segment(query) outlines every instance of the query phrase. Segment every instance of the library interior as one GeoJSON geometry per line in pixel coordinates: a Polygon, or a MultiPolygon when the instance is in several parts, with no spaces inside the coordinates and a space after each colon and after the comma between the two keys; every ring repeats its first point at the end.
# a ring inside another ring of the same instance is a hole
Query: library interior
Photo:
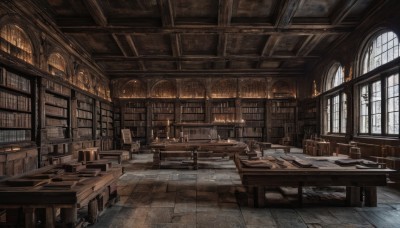
{"type": "Polygon", "coordinates": [[[400,223],[400,85],[399,81],[400,61],[400,1],[395,0],[31,0],[0,0],[0,227],[309,227],[398,227],[400,223]]]}

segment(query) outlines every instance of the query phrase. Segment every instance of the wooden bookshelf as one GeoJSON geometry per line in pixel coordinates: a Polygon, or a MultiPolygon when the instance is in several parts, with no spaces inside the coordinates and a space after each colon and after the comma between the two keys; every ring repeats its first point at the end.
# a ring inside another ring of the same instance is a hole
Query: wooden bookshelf
{"type": "Polygon", "coordinates": [[[230,125],[229,123],[233,123],[237,122],[236,116],[236,112],[235,101],[233,100],[222,100],[220,101],[213,101],[211,107],[211,121],[214,123],[222,123],[225,125],[221,125],[217,127],[217,132],[221,139],[235,138],[236,137],[235,126],[234,124],[230,125]]]}
{"type": "Polygon", "coordinates": [[[93,137],[93,120],[94,116],[93,112],[94,108],[94,102],[93,98],[90,97],[78,92],[75,93],[77,105],[76,112],[76,119],[77,123],[76,127],[76,134],[74,138],[81,139],[92,139],[93,137]]]}
{"type": "Polygon", "coordinates": [[[242,136],[244,140],[251,139],[259,141],[263,141],[263,137],[265,129],[265,102],[260,100],[261,101],[241,101],[241,108],[242,118],[244,122],[243,133],[242,131],[242,136]]]}
{"type": "Polygon", "coordinates": [[[48,141],[65,139],[69,138],[68,132],[69,122],[69,102],[71,93],[69,88],[64,88],[64,86],[58,85],[45,79],[43,79],[45,89],[44,98],[45,127],[45,134],[44,138],[48,141]]]}
{"type": "Polygon", "coordinates": [[[134,139],[136,140],[140,140],[142,141],[146,139],[147,116],[147,112],[146,105],[144,101],[134,101],[130,102],[126,102],[124,105],[124,112],[122,113],[124,122],[122,126],[123,128],[127,128],[131,130],[131,134],[134,139]]]}
{"type": "Polygon", "coordinates": [[[291,143],[295,142],[296,134],[296,108],[297,104],[295,100],[271,100],[269,104],[269,126],[270,132],[269,141],[272,143],[281,143],[282,138],[286,137],[290,137],[291,143]]]}
{"type": "Polygon", "coordinates": [[[114,117],[113,121],[114,125],[114,148],[120,147],[118,146],[121,145],[120,139],[121,141],[121,110],[120,106],[113,105],[115,106],[113,107],[114,113],[114,117]]]}
{"type": "MultiPolygon", "coordinates": [[[[314,135],[318,134],[318,112],[317,103],[318,103],[316,98],[311,98],[300,101],[298,107],[299,107],[298,114],[298,125],[299,135],[300,139],[309,139],[314,135]]],[[[302,142],[298,142],[299,146],[303,146],[302,142]]]]}
{"type": "Polygon", "coordinates": [[[156,101],[151,104],[152,109],[152,128],[154,136],[160,138],[173,137],[173,128],[171,125],[175,120],[175,102],[160,102],[156,101]]]}
{"type": "Polygon", "coordinates": [[[107,103],[101,102],[100,105],[100,109],[101,131],[100,133],[102,141],[102,147],[101,145],[102,150],[108,150],[112,149],[113,145],[114,134],[113,123],[113,112],[112,107],[111,105],[107,103]]]}
{"type": "Polygon", "coordinates": [[[0,144],[17,143],[32,140],[32,98],[31,90],[32,84],[31,80],[21,75],[13,73],[4,68],[0,68],[0,144]]]}
{"type": "Polygon", "coordinates": [[[204,123],[205,121],[206,110],[205,109],[205,103],[200,101],[196,102],[192,102],[186,101],[181,103],[181,121],[184,123],[204,123]]]}

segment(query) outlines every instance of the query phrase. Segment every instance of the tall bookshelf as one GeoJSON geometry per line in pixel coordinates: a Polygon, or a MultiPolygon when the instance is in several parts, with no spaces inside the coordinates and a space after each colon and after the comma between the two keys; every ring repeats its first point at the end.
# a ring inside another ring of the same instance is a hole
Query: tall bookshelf
{"type": "Polygon", "coordinates": [[[242,118],[245,122],[242,135],[243,139],[250,139],[259,141],[263,141],[263,137],[265,126],[265,102],[261,101],[242,101],[241,104],[241,108],[242,118]]]}
{"type": "Polygon", "coordinates": [[[152,108],[152,128],[154,136],[160,138],[173,137],[173,133],[172,124],[175,120],[175,102],[153,102],[151,106],[152,108]]]}
{"type": "Polygon", "coordinates": [[[121,110],[120,106],[115,106],[115,104],[113,108],[114,112],[114,117],[113,121],[114,125],[114,148],[120,147],[118,146],[121,145],[120,139],[121,141],[121,125],[122,127],[121,118],[121,110]]]}
{"type": "Polygon", "coordinates": [[[44,89],[45,87],[44,97],[44,101],[45,129],[44,134],[41,138],[47,143],[59,141],[58,142],[64,141],[69,138],[69,125],[70,127],[69,118],[69,100],[71,96],[71,90],[64,86],[49,80],[43,78],[44,89]]]}
{"type": "Polygon", "coordinates": [[[93,137],[93,121],[94,113],[93,115],[94,106],[94,102],[93,98],[78,92],[77,91],[75,95],[76,97],[77,106],[76,111],[76,119],[77,123],[76,127],[76,136],[75,138],[82,140],[91,140],[93,137]]]}
{"type": "Polygon", "coordinates": [[[295,142],[296,136],[296,105],[297,105],[295,100],[271,100],[269,108],[270,108],[269,117],[270,137],[270,142],[275,143],[281,143],[280,141],[285,137],[289,137],[292,144],[295,142]]]}
{"type": "Polygon", "coordinates": [[[185,101],[187,102],[182,102],[181,107],[181,115],[182,115],[181,119],[183,123],[204,123],[205,121],[205,103],[200,101],[193,102],[185,101]]]}
{"type": "Polygon", "coordinates": [[[124,128],[126,128],[130,129],[132,137],[136,140],[145,141],[146,139],[147,116],[147,112],[146,105],[144,101],[134,101],[130,102],[126,102],[124,105],[125,105],[124,109],[124,113],[122,113],[124,122],[121,126],[124,128]]]}
{"type": "MultiPolygon", "coordinates": [[[[317,99],[315,98],[308,98],[310,99],[305,99],[299,102],[298,119],[298,125],[299,135],[300,139],[309,139],[314,135],[318,133],[318,116],[317,99]]],[[[302,143],[301,144],[303,147],[302,142],[299,141],[298,144],[302,143]]]]}
{"type": "Polygon", "coordinates": [[[114,131],[113,126],[113,115],[112,106],[109,104],[102,102],[101,103],[100,108],[101,118],[100,116],[101,122],[101,129],[102,145],[102,149],[105,150],[110,150],[113,146],[114,131]]]}
{"type": "Polygon", "coordinates": [[[20,75],[6,70],[5,68],[0,68],[0,144],[18,143],[32,141],[32,92],[31,90],[32,84],[31,80],[20,75]]]}
{"type": "Polygon", "coordinates": [[[235,127],[234,123],[237,122],[236,116],[236,112],[235,101],[233,100],[223,100],[221,101],[213,101],[211,107],[211,121],[215,124],[217,124],[217,132],[221,139],[235,138],[236,136],[235,131],[235,127]]]}

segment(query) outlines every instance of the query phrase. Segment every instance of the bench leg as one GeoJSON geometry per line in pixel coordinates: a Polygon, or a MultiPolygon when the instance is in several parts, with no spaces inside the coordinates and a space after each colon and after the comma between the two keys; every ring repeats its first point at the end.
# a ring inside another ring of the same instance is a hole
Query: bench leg
{"type": "Polygon", "coordinates": [[[265,190],[264,187],[258,186],[260,187],[255,187],[255,193],[257,197],[257,207],[262,208],[266,206],[265,194],[265,190]]]}

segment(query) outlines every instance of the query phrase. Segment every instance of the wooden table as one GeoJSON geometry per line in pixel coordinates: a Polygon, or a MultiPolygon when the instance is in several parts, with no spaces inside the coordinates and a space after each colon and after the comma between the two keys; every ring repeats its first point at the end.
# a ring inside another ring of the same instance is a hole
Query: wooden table
{"type": "Polygon", "coordinates": [[[302,186],[346,186],[346,204],[349,206],[361,206],[361,195],[363,190],[365,194],[365,206],[377,206],[377,186],[383,186],[387,184],[386,175],[396,171],[389,169],[357,169],[354,167],[342,167],[333,164],[333,167],[315,168],[300,168],[288,165],[288,168],[281,168],[277,165],[271,169],[263,168],[253,168],[245,167],[241,160],[246,158],[235,155],[235,163],[243,185],[247,187],[249,206],[260,207],[265,207],[265,187],[272,187],[289,186],[298,188],[298,201],[300,206],[302,203],[302,186]]]}
{"type": "Polygon", "coordinates": [[[257,142],[258,146],[259,145],[261,153],[262,153],[262,156],[264,156],[264,149],[270,149],[272,147],[272,143],[266,142],[257,142]]]}
{"type": "Polygon", "coordinates": [[[129,153],[128,151],[120,150],[110,150],[108,151],[101,151],[98,153],[100,158],[100,159],[105,158],[116,158],[118,162],[118,164],[120,164],[122,163],[122,159],[124,152],[128,152],[129,153]]]}
{"type": "Polygon", "coordinates": [[[275,149],[275,150],[279,149],[283,149],[285,153],[290,153],[290,149],[291,147],[289,146],[276,144],[272,144],[271,149],[275,149]]]}
{"type": "Polygon", "coordinates": [[[21,209],[23,220],[18,222],[26,227],[35,227],[39,214],[36,213],[43,210],[45,217],[41,219],[45,227],[54,227],[57,225],[61,225],[69,227],[74,227],[78,224],[77,209],[88,205],[88,219],[90,223],[94,223],[97,219],[98,214],[111,199],[117,199],[117,194],[116,183],[122,172],[122,167],[113,167],[105,171],[100,172],[97,176],[90,176],[82,174],[71,172],[60,172],[64,167],[60,165],[58,166],[48,166],[34,171],[20,177],[9,178],[0,182],[0,208],[10,210],[17,209],[21,209]],[[60,211],[60,220],[62,224],[56,223],[56,212],[59,207],[60,211]],[[34,184],[21,184],[23,180],[32,181],[34,184]]]}

